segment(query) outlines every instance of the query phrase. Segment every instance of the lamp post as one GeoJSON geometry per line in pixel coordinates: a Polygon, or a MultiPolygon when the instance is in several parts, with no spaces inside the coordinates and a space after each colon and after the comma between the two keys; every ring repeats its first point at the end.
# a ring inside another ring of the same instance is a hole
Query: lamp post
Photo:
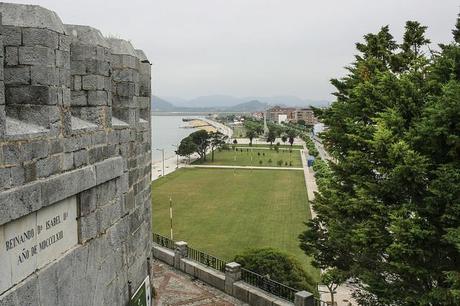
{"type": "Polygon", "coordinates": [[[175,152],[176,156],[176,169],[180,168],[179,167],[179,156],[177,152],[178,150],[178,146],[176,145],[171,145],[176,148],[175,152]]]}
{"type": "Polygon", "coordinates": [[[155,149],[162,152],[162,176],[166,175],[165,174],[165,160],[164,153],[164,149],[155,149]]]}

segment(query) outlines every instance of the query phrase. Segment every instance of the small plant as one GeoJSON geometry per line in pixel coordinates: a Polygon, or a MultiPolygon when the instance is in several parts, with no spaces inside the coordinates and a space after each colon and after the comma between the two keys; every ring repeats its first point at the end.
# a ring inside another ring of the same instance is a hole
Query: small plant
{"type": "Polygon", "coordinates": [[[260,156],[260,152],[257,152],[257,155],[260,156]]]}
{"type": "Polygon", "coordinates": [[[262,165],[263,161],[261,160],[259,160],[259,164],[262,165]]]}
{"type": "Polygon", "coordinates": [[[249,152],[249,149],[246,149],[247,152],[249,152]]]}
{"type": "Polygon", "coordinates": [[[233,145],[234,143],[235,145],[239,143],[238,142],[235,138],[233,141],[233,145]]]}
{"type": "Polygon", "coordinates": [[[264,155],[262,156],[265,156],[265,152],[261,153],[264,155]]]}
{"type": "Polygon", "coordinates": [[[270,165],[272,163],[272,159],[269,159],[268,162],[270,165]]]}
{"type": "Polygon", "coordinates": [[[289,166],[292,166],[292,160],[289,164],[289,166]]]}
{"type": "Polygon", "coordinates": [[[278,160],[277,162],[278,166],[282,166],[283,162],[282,160],[278,160]]]}
{"type": "Polygon", "coordinates": [[[286,160],[285,162],[285,166],[288,166],[288,162],[286,160]]]}

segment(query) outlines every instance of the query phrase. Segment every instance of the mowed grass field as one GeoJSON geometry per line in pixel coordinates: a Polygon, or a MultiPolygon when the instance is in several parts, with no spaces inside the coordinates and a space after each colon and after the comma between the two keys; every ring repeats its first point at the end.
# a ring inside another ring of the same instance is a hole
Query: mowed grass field
{"type": "MultiPolygon", "coordinates": [[[[287,149],[291,148],[295,150],[297,149],[301,149],[304,147],[300,145],[293,145],[292,147],[288,144],[280,144],[280,146],[278,147],[287,149]]],[[[259,147],[269,148],[270,146],[269,144],[255,143],[254,144],[253,142],[252,147],[259,147]]],[[[239,147],[245,147],[243,148],[249,147],[249,144],[237,144],[234,146],[239,147]]],[[[273,146],[275,145],[274,143],[273,146]]]]}
{"type": "Polygon", "coordinates": [[[281,167],[290,167],[288,162],[292,161],[292,167],[302,167],[301,156],[299,150],[292,150],[292,154],[287,150],[280,149],[278,153],[274,150],[258,149],[249,149],[239,148],[238,151],[232,149],[219,151],[218,149],[214,153],[214,161],[211,161],[211,154],[208,154],[206,161],[197,160],[194,164],[217,165],[253,166],[272,166],[270,167],[279,166],[277,161],[282,160],[282,164],[281,167]],[[262,164],[258,163],[261,159],[262,164]],[[268,163],[271,158],[272,162],[268,163]]]}
{"type": "Polygon", "coordinates": [[[249,170],[211,169],[188,168],[179,170],[152,183],[153,221],[153,231],[169,237],[170,222],[169,217],[169,196],[173,200],[174,239],[187,241],[193,247],[227,260],[232,260],[235,255],[251,248],[273,247],[293,255],[302,262],[308,272],[317,280],[319,276],[319,271],[311,266],[309,258],[299,249],[297,236],[307,227],[302,223],[311,217],[308,204],[303,172],[286,170],[249,170]]]}

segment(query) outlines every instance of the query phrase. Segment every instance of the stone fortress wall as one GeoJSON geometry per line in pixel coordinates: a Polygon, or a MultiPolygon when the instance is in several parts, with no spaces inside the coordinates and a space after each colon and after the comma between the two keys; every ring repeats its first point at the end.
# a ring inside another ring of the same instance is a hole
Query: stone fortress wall
{"type": "Polygon", "coordinates": [[[134,49],[130,42],[113,38],[107,39],[96,29],[87,26],[65,25],[55,13],[39,6],[0,3],[1,22],[0,57],[4,64],[0,66],[0,305],[125,305],[128,301],[128,280],[135,290],[147,275],[147,259],[151,253],[151,201],[150,64],[143,51],[134,49]]]}

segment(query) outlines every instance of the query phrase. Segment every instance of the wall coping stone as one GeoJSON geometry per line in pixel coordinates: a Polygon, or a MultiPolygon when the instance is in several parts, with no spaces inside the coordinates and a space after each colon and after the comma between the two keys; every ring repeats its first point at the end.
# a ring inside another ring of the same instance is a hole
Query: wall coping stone
{"type": "Polygon", "coordinates": [[[2,15],[2,25],[9,25],[21,27],[27,27],[48,29],[62,34],[66,33],[65,29],[61,20],[55,12],[36,5],[17,4],[0,2],[0,12],[2,15]]]}
{"type": "Polygon", "coordinates": [[[50,205],[110,180],[119,177],[123,174],[123,161],[122,157],[114,157],[95,164],[71,171],[58,174],[43,180],[35,181],[0,193],[0,225],[4,224],[34,212],[43,207],[50,205]]]}
{"type": "Polygon", "coordinates": [[[130,42],[126,40],[115,38],[107,38],[107,40],[112,52],[112,54],[119,55],[129,55],[137,58],[137,56],[136,52],[134,48],[130,42]]]}
{"type": "Polygon", "coordinates": [[[83,25],[65,24],[64,26],[72,40],[72,42],[85,45],[92,45],[101,46],[106,48],[110,47],[106,39],[99,30],[89,26],[83,25]]]}

